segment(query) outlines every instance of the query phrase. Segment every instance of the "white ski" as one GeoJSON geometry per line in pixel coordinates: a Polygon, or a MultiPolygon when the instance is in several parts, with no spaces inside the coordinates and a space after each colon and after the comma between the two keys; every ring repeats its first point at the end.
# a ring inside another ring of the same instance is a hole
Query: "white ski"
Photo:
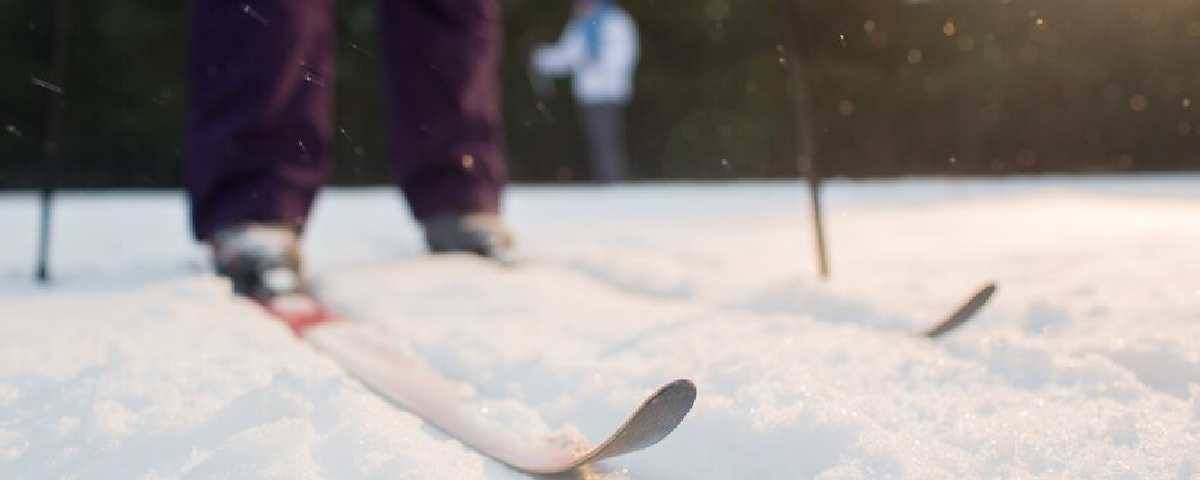
{"type": "Polygon", "coordinates": [[[677,380],[662,387],[645,399],[621,426],[600,443],[593,445],[576,440],[574,436],[558,433],[535,439],[526,438],[488,418],[486,410],[461,396],[462,386],[427,366],[415,355],[382,341],[363,325],[341,320],[329,313],[316,301],[306,296],[293,296],[260,302],[273,314],[291,326],[303,338],[338,361],[351,374],[377,393],[479,452],[521,471],[539,474],[562,473],[596,461],[640,450],[656,444],[672,432],[688,414],[696,399],[696,387],[690,380],[677,380]]]}

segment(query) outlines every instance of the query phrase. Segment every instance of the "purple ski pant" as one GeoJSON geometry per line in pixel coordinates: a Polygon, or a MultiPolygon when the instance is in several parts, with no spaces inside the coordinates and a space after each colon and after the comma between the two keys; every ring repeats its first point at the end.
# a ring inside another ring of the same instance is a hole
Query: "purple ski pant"
{"type": "MultiPolygon", "coordinates": [[[[332,113],[336,38],[333,0],[192,0],[190,7],[189,111],[187,132],[186,175],[195,238],[208,240],[217,229],[241,222],[285,223],[300,232],[316,195],[331,169],[334,128],[332,113]]],[[[417,220],[447,212],[497,212],[506,177],[499,107],[498,61],[500,53],[499,6],[495,0],[379,0],[378,11],[382,32],[380,57],[383,62],[390,156],[395,179],[417,220]]]]}

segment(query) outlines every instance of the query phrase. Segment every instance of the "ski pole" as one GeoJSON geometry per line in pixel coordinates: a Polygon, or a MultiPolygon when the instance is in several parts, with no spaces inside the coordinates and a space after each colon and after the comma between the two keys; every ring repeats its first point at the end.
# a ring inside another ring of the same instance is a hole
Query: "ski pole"
{"type": "Polygon", "coordinates": [[[49,93],[46,136],[43,142],[43,175],[40,193],[40,221],[37,263],[35,276],[37,281],[44,284],[50,281],[50,269],[49,265],[52,212],[52,204],[60,173],[60,162],[62,146],[65,97],[62,87],[65,81],[67,61],[67,45],[70,15],[70,0],[55,0],[54,6],[52,50],[49,74],[49,93]]]}
{"type": "Polygon", "coordinates": [[[784,17],[788,20],[784,27],[787,39],[787,60],[792,93],[795,100],[796,146],[798,151],[797,166],[800,171],[805,172],[810,193],[813,216],[819,275],[821,279],[828,279],[830,271],[825,238],[823,217],[820,200],[821,172],[817,155],[818,151],[812,103],[806,80],[804,67],[807,60],[802,52],[804,47],[797,34],[804,27],[792,0],[781,0],[784,17]]]}

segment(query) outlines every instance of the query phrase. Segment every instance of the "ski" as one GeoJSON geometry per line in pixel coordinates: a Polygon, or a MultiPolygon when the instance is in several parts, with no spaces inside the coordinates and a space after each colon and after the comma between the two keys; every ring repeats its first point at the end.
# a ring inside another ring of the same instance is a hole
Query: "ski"
{"type": "Polygon", "coordinates": [[[929,339],[937,339],[953,331],[965,323],[970,319],[987,304],[997,290],[995,282],[988,282],[972,295],[965,303],[940,322],[917,336],[929,339]]]}
{"type": "Polygon", "coordinates": [[[523,472],[538,474],[563,473],[591,463],[648,448],[667,437],[684,419],[694,405],[696,388],[692,381],[683,379],[666,384],[650,395],[604,441],[593,445],[562,432],[535,439],[526,438],[490,421],[486,409],[460,396],[461,386],[423,363],[416,355],[383,341],[363,324],[343,320],[310,295],[292,294],[258,301],[270,314],[289,326],[296,335],[337,360],[347,371],[380,396],[416,415],[446,434],[455,438],[476,451],[523,472]]]}
{"type": "MultiPolygon", "coordinates": [[[[987,305],[997,290],[996,282],[987,282],[972,293],[970,297],[956,309],[940,321],[922,332],[915,334],[916,337],[933,340],[940,338],[965,324],[987,305]]],[[[624,293],[650,298],[662,299],[655,295],[586,273],[582,273],[569,267],[559,265],[558,267],[581,273],[598,282],[604,283],[609,287],[624,293]]],[[[534,259],[511,257],[500,258],[496,263],[506,268],[516,268],[534,265],[552,265],[553,263],[534,259]]]]}

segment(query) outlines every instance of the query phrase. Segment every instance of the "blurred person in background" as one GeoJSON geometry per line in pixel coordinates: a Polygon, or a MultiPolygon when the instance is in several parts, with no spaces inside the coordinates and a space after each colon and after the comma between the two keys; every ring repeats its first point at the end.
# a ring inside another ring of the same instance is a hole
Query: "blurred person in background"
{"type": "MultiPolygon", "coordinates": [[[[190,3],[189,113],[187,130],[186,171],[194,237],[212,246],[216,271],[232,280],[236,293],[262,299],[301,290],[299,238],[319,188],[324,184],[332,164],[335,29],[334,0],[195,0],[190,3]]],[[[388,135],[395,183],[400,187],[431,251],[499,255],[511,245],[511,238],[499,215],[501,194],[507,180],[499,108],[500,10],[495,0],[400,0],[379,2],[388,135]]]]}
{"type": "Polygon", "coordinates": [[[603,184],[626,180],[628,165],[624,141],[624,112],[632,93],[633,76],[639,53],[637,26],[626,11],[610,0],[575,0],[572,17],[557,44],[539,46],[532,54],[532,66],[535,72],[544,76],[571,76],[573,93],[578,104],[589,154],[592,179],[603,184]]]}

